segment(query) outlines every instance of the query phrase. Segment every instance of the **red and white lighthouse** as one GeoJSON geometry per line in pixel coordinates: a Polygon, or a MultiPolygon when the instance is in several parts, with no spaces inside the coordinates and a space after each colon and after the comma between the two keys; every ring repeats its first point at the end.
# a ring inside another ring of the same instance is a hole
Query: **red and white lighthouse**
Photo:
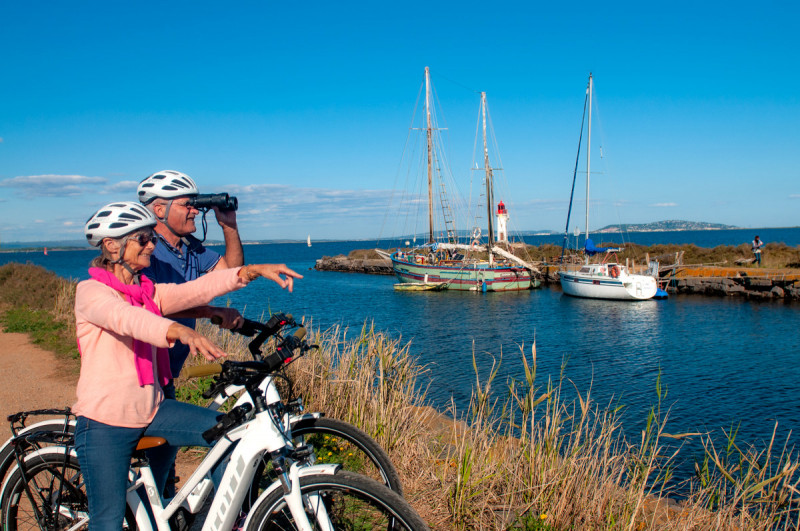
{"type": "Polygon", "coordinates": [[[496,237],[497,242],[508,242],[508,224],[509,216],[506,209],[504,202],[500,201],[497,208],[497,224],[497,239],[496,237]]]}

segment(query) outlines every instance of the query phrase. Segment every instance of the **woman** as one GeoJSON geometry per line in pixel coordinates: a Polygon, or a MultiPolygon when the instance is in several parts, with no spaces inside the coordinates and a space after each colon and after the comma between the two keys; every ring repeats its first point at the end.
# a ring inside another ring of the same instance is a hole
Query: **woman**
{"type": "MultiPolygon", "coordinates": [[[[76,449],[85,480],[92,531],[119,530],[124,517],[127,474],[132,454],[139,439],[145,435],[165,438],[173,446],[209,446],[201,434],[216,423],[218,413],[201,407],[164,398],[162,388],[171,377],[167,349],[177,340],[190,347],[191,354],[200,354],[210,361],[226,355],[216,345],[190,328],[162,317],[210,302],[213,298],[238,289],[261,275],[292,291],[294,278],[303,278],[284,265],[264,264],[216,271],[184,284],[154,284],[139,272],[149,265],[155,242],[154,228],[157,221],[148,210],[133,201],[107,204],[86,222],[85,233],[90,244],[101,248],[101,255],[93,260],[89,273],[92,278],[77,284],[75,307],[78,344],[81,355],[81,370],[73,412],[77,415],[75,437],[76,449]]],[[[166,481],[172,448],[166,447],[162,459],[151,458],[151,465],[161,493],[166,481]]],[[[242,323],[239,315],[230,323],[233,327],[242,323]]]]}

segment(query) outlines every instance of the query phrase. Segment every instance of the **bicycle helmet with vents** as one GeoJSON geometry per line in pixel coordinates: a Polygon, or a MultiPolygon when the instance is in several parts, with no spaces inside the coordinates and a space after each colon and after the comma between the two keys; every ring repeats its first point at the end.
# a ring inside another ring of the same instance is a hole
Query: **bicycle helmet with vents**
{"type": "Polygon", "coordinates": [[[177,171],[169,170],[162,170],[151,175],[141,181],[137,188],[138,197],[140,202],[146,205],[157,198],[170,199],[183,196],[200,194],[198,188],[194,181],[187,175],[177,171]]]}
{"type": "Polygon", "coordinates": [[[153,214],[140,204],[132,201],[111,203],[101,208],[87,220],[84,230],[85,235],[90,245],[98,248],[104,238],[119,238],[137,230],[155,227],[157,222],[153,214]]]}

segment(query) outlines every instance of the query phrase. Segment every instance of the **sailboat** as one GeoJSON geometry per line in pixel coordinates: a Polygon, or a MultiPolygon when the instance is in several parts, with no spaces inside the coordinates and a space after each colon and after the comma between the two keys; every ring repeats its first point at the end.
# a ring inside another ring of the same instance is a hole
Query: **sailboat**
{"type": "MultiPolygon", "coordinates": [[[[561,287],[564,293],[576,297],[600,299],[629,300],[645,300],[654,298],[658,289],[656,279],[652,276],[631,273],[627,266],[617,262],[616,254],[621,248],[606,248],[596,247],[589,235],[589,199],[591,156],[591,128],[593,79],[590,73],[586,94],[588,114],[586,161],[586,215],[584,251],[586,256],[585,263],[576,271],[561,270],[559,274],[561,287]],[[603,255],[599,262],[589,263],[589,256],[603,255]]],[[[569,212],[565,232],[565,245],[568,236],[569,212]]],[[[572,196],[569,203],[571,212],[572,196]]]]}
{"type": "Polygon", "coordinates": [[[309,247],[313,246],[311,244],[310,233],[307,237],[307,246],[309,247]]]}
{"type": "Polygon", "coordinates": [[[526,290],[541,284],[538,280],[533,279],[532,274],[536,269],[511,253],[495,244],[495,238],[492,212],[494,203],[493,194],[493,175],[489,160],[486,135],[486,93],[481,92],[481,116],[483,127],[484,164],[488,238],[486,246],[481,244],[481,229],[475,229],[469,244],[459,242],[457,232],[451,221],[445,218],[447,241],[435,240],[433,181],[434,167],[439,168],[443,161],[434,160],[433,129],[431,117],[431,95],[430,70],[425,67],[425,96],[428,204],[428,242],[407,252],[399,249],[390,255],[393,271],[401,283],[394,286],[401,290],[429,290],[492,291],[513,291],[526,290]]]}

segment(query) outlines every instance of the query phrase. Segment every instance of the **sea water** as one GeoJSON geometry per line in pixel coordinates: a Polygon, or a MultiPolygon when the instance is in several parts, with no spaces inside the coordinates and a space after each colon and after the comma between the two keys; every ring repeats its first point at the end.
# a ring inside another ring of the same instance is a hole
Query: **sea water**
{"type": "MultiPolygon", "coordinates": [[[[800,444],[800,304],[692,295],[672,295],[665,301],[601,301],[566,297],[556,285],[533,291],[509,293],[438,292],[395,292],[393,277],[316,271],[312,268],[316,259],[374,246],[374,242],[321,242],[309,248],[305,243],[246,245],[245,253],[248,263],[285,263],[303,275],[290,293],[263,279],[216,302],[223,305],[229,302],[252,319],[269,312],[282,311],[313,320],[315,327],[346,326],[354,338],[365,323],[411,344],[411,352],[428,369],[421,382],[432,405],[443,410],[453,402],[461,412],[467,407],[476,378],[472,360],[474,354],[480,378],[486,378],[494,364],[501,363],[493,388],[496,397],[503,398],[508,380],[524,381],[523,354],[529,358],[535,340],[537,356],[537,385],[545,385],[548,379],[558,380],[561,372],[567,380],[563,393],[569,398],[589,394],[598,406],[620,407],[624,434],[634,442],[645,425],[648,411],[657,404],[656,383],[659,377],[666,395],[661,408],[669,411],[666,427],[668,433],[702,432],[722,443],[725,432],[738,431],[737,442],[766,446],[777,423],[778,442],[789,438],[791,446],[800,444]]],[[[11,261],[37,263],[65,277],[84,279],[95,250],[0,254],[0,264],[11,261]]],[[[750,237],[750,231],[734,234],[730,231],[701,231],[694,241],[709,247],[721,244],[735,245],[750,237]]],[[[678,474],[684,477],[691,473],[693,460],[703,454],[698,436],[685,442],[678,474]]],[[[758,229],[764,241],[783,241],[789,245],[800,245],[800,229],[758,229]]],[[[684,243],[688,233],[637,233],[636,243],[684,243]]],[[[397,242],[381,242],[384,247],[397,242]]]]}

